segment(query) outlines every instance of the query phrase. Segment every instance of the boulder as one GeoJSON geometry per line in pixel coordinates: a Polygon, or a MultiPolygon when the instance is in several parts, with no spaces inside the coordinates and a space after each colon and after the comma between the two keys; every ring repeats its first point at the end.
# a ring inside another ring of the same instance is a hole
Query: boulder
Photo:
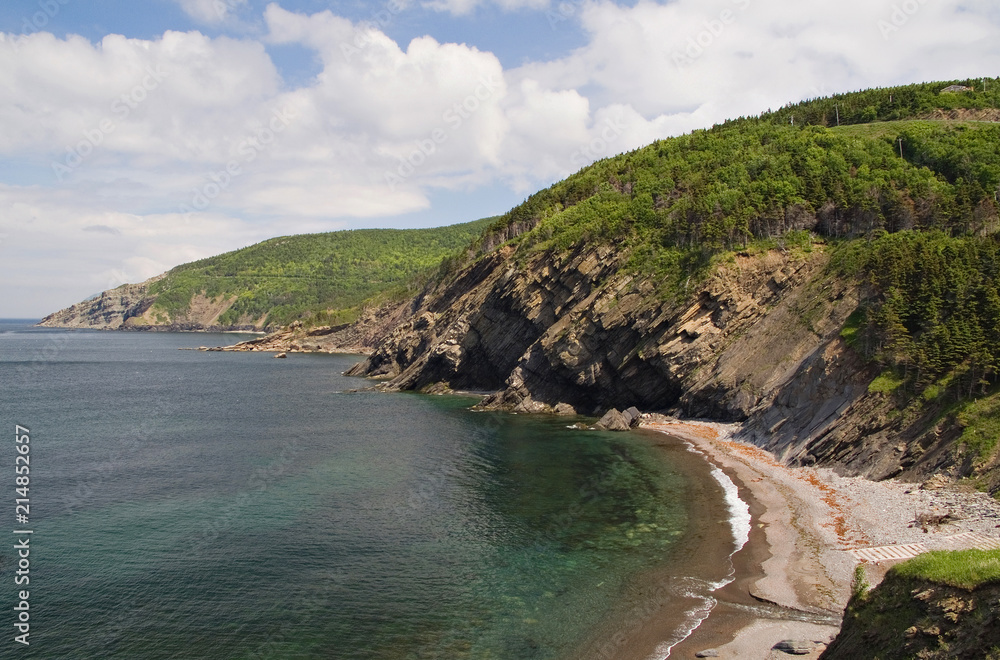
{"type": "Polygon", "coordinates": [[[630,429],[630,420],[622,413],[616,409],[611,409],[600,419],[596,425],[597,428],[612,431],[626,431],[630,429]]]}
{"type": "Polygon", "coordinates": [[[275,360],[276,359],[282,359],[287,358],[287,354],[285,352],[281,352],[274,355],[275,360]]]}
{"type": "Polygon", "coordinates": [[[942,490],[950,484],[950,479],[946,476],[942,474],[936,474],[920,485],[920,488],[924,490],[942,490]]]}
{"type": "Polygon", "coordinates": [[[641,414],[639,410],[633,406],[624,411],[622,414],[628,420],[629,426],[634,428],[638,426],[641,414]]]}
{"type": "Polygon", "coordinates": [[[817,646],[815,642],[807,640],[784,640],[775,645],[773,649],[792,655],[809,655],[817,646]]]}

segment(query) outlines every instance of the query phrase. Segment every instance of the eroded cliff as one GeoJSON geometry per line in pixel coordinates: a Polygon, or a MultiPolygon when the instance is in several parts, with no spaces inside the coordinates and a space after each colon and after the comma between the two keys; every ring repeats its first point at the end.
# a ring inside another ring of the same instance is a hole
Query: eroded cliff
{"type": "Polygon", "coordinates": [[[137,325],[145,325],[142,319],[151,307],[153,300],[149,293],[149,286],[162,276],[136,284],[125,284],[113,289],[107,290],[96,296],[49,315],[40,322],[39,326],[50,327],[100,329],[125,329],[137,325]]]}
{"type": "Polygon", "coordinates": [[[389,390],[477,390],[490,392],[481,406],[525,412],[597,415],[610,408],[634,407],[688,417],[742,422],[748,438],[791,463],[820,463],[877,479],[894,476],[917,480],[941,472],[955,478],[994,471],[956,444],[956,431],[927,411],[915,417],[897,413],[894,400],[868,388],[880,371],[866,363],[841,337],[842,328],[865,294],[858,282],[835,276],[829,266],[829,248],[820,242],[803,249],[777,249],[738,253],[715,266],[710,276],[676,297],[666,296],[655,281],[628,273],[624,254],[609,246],[582,247],[565,253],[536,252],[524,257],[510,245],[483,257],[452,278],[424,292],[396,314],[398,325],[376,344],[371,356],[351,372],[386,380],[379,387],[389,390]]]}
{"type": "Polygon", "coordinates": [[[38,325],[45,327],[109,330],[211,331],[256,331],[264,328],[264,318],[255,319],[245,316],[234,323],[222,323],[219,319],[235,302],[235,297],[227,296],[209,297],[203,294],[195,295],[183,310],[171,316],[154,307],[157,297],[151,290],[151,285],[165,278],[163,274],[137,284],[125,284],[45,317],[38,325]]]}

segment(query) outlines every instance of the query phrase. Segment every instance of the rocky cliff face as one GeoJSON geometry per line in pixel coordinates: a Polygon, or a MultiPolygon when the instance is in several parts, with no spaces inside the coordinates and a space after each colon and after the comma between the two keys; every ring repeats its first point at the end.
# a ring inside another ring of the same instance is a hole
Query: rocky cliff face
{"type": "Polygon", "coordinates": [[[654,281],[622,274],[623,256],[610,247],[584,247],[565,254],[539,253],[519,259],[510,246],[486,256],[457,276],[416,298],[397,316],[399,323],[351,373],[386,379],[380,387],[390,390],[487,390],[482,406],[515,411],[597,415],[612,407],[668,412],[679,416],[743,422],[749,439],[791,463],[831,465],[875,479],[896,476],[917,480],[941,471],[954,477],[970,475],[974,464],[954,445],[955,432],[934,427],[931,420],[890,416],[894,403],[867,388],[877,374],[841,340],[840,331],[862,297],[858,286],[829,275],[824,247],[818,245],[809,253],[774,250],[761,254],[739,254],[678,301],[664,301],[654,281]]]}
{"type": "Polygon", "coordinates": [[[124,329],[138,325],[146,325],[142,320],[152,304],[153,300],[149,295],[149,286],[159,278],[154,278],[138,284],[126,284],[104,292],[92,299],[78,303],[45,317],[38,325],[49,327],[100,329],[124,329]]]}
{"type": "Polygon", "coordinates": [[[104,292],[95,297],[54,313],[44,318],[38,325],[48,327],[114,330],[214,331],[230,331],[235,330],[254,331],[263,329],[263,319],[242,318],[238,324],[222,325],[218,323],[219,316],[231,306],[234,300],[225,298],[211,299],[203,295],[195,296],[182,316],[167,318],[151,308],[156,298],[150,292],[150,285],[164,277],[160,275],[138,284],[126,284],[104,292]]]}

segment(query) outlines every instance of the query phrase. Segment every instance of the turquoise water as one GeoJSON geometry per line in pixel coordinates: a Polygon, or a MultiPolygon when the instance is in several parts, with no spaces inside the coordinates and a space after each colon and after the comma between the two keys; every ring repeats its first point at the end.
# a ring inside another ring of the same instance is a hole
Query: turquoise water
{"type": "MultiPolygon", "coordinates": [[[[672,466],[643,436],[568,429],[566,419],[470,412],[475,399],[347,391],[368,383],[340,375],[357,357],[297,354],[279,361],[266,354],[181,351],[177,348],[233,343],[239,336],[44,331],[0,323],[0,423],[3,427],[1,488],[13,492],[14,424],[31,429],[31,647],[13,643],[16,556],[9,542],[0,553],[0,602],[5,636],[0,641],[1,657],[77,658],[568,658],[618,616],[638,577],[679,557],[693,528],[686,494],[696,476],[672,466]]],[[[5,533],[17,528],[11,493],[5,533]]]]}

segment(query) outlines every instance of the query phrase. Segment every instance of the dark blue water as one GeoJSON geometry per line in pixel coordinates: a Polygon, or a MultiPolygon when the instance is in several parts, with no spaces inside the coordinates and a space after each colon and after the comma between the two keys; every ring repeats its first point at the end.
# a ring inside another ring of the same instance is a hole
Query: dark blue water
{"type": "Polygon", "coordinates": [[[472,398],[353,392],[367,382],[340,375],[357,357],[295,354],[283,361],[259,353],[205,353],[177,348],[234,343],[240,336],[38,330],[0,322],[0,485],[0,534],[14,541],[13,529],[30,529],[30,587],[14,586],[18,557],[10,541],[0,551],[0,658],[569,658],[629,620],[628,599],[640,577],[683,556],[686,539],[695,529],[687,495],[697,475],[678,468],[643,436],[568,429],[566,419],[471,412],[472,398]],[[30,521],[24,525],[14,519],[15,424],[30,429],[30,521]],[[17,591],[30,588],[30,648],[15,643],[17,591]]]}

